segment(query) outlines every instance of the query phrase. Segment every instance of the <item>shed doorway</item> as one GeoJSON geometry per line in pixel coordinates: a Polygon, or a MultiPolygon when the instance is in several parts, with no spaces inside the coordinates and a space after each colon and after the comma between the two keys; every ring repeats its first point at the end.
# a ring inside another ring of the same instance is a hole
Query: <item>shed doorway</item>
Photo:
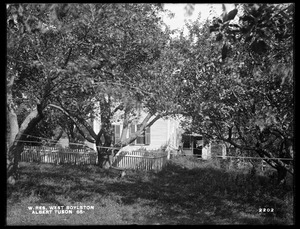
{"type": "Polygon", "coordinates": [[[203,139],[204,138],[200,135],[196,134],[184,134],[182,135],[182,139],[183,153],[186,155],[196,155],[199,157],[203,156],[202,155],[203,139]]]}

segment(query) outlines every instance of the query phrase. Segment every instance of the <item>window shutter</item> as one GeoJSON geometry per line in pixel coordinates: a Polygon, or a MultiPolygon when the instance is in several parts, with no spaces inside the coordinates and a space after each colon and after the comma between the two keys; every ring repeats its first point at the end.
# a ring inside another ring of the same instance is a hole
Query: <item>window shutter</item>
{"type": "Polygon", "coordinates": [[[115,125],[114,131],[115,129],[114,137],[115,135],[115,139],[114,143],[116,144],[120,139],[120,125],[115,125]]]}
{"type": "MultiPolygon", "coordinates": [[[[129,137],[133,136],[131,135],[135,133],[135,125],[133,124],[131,124],[129,130],[129,137]]],[[[131,144],[130,142],[130,145],[135,145],[135,141],[134,140],[131,144]]]]}
{"type": "MultiPolygon", "coordinates": [[[[144,130],[141,134],[141,136],[137,137],[137,144],[145,144],[145,132],[144,130]]],[[[138,124],[137,127],[137,131],[141,126],[141,124],[138,124]]]]}
{"type": "Polygon", "coordinates": [[[115,126],[116,125],[112,124],[112,134],[111,138],[113,143],[115,143],[115,126]]]}
{"type": "Polygon", "coordinates": [[[145,130],[145,143],[146,145],[150,145],[150,127],[147,127],[145,130]]]}

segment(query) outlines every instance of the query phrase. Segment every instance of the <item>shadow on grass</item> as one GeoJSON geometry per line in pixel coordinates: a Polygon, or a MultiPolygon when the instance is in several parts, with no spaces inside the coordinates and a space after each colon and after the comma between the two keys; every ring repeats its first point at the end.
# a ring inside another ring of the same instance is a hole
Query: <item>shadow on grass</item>
{"type": "Polygon", "coordinates": [[[8,185],[7,190],[7,198],[19,202],[23,199],[32,196],[37,196],[39,199],[38,203],[50,203],[57,204],[56,196],[61,196],[73,202],[78,202],[93,196],[95,192],[104,194],[105,189],[98,185],[101,180],[99,173],[95,173],[96,169],[94,166],[82,167],[69,165],[59,166],[43,164],[30,164],[28,163],[21,168],[20,175],[20,179],[14,186],[8,185]]]}
{"type": "Polygon", "coordinates": [[[205,167],[196,167],[191,169],[187,169],[181,165],[173,163],[169,163],[162,171],[157,174],[152,174],[148,177],[142,176],[135,178],[127,178],[132,183],[113,183],[107,185],[107,190],[121,196],[124,204],[130,205],[135,203],[142,199],[151,200],[153,205],[160,208],[164,216],[154,218],[160,219],[160,223],[173,224],[275,224],[283,224],[287,223],[285,218],[287,212],[286,203],[282,200],[286,192],[283,188],[268,184],[268,180],[264,177],[254,176],[233,172],[226,172],[220,169],[205,167]],[[268,214],[263,214],[259,213],[259,208],[272,208],[275,212],[268,214]]]}
{"type": "Polygon", "coordinates": [[[105,207],[105,198],[116,203],[116,208],[122,207],[126,219],[126,211],[131,211],[130,222],[138,224],[292,224],[291,198],[287,198],[287,193],[291,193],[291,190],[269,184],[265,177],[252,176],[233,171],[229,172],[209,166],[204,163],[200,163],[196,166],[186,166],[186,163],[175,161],[167,164],[163,170],[157,173],[149,172],[137,172],[129,171],[123,179],[115,177],[104,170],[93,166],[78,166],[66,165],[62,166],[46,165],[37,165],[27,164],[21,167],[21,179],[13,186],[8,186],[7,196],[12,204],[34,197],[31,202],[40,203],[47,203],[55,205],[68,205],[78,202],[85,203],[89,202],[97,204],[101,202],[105,207]],[[259,208],[274,208],[274,213],[268,215],[259,213],[259,208]],[[154,209],[146,212],[142,209],[154,209]]]}

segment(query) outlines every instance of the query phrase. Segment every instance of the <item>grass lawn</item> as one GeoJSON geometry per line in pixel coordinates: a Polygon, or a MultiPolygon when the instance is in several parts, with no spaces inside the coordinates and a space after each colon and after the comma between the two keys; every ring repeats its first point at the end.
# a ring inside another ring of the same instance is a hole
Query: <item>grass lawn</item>
{"type": "Polygon", "coordinates": [[[278,187],[263,176],[253,176],[239,172],[220,169],[214,166],[212,162],[198,162],[183,157],[172,160],[159,173],[149,172],[128,171],[126,177],[120,178],[114,174],[94,166],[82,166],[21,163],[21,176],[14,186],[7,186],[7,225],[108,225],[137,224],[141,225],[150,224],[272,224],[293,225],[293,190],[291,186],[278,187]],[[53,210],[51,214],[34,214],[28,207],[36,207],[41,206],[48,209],[52,206],[64,206],[64,209],[71,206],[91,206],[95,209],[78,211],[72,210],[72,214],[59,214],[53,210]],[[269,209],[274,212],[258,212],[264,208],[269,209]]]}

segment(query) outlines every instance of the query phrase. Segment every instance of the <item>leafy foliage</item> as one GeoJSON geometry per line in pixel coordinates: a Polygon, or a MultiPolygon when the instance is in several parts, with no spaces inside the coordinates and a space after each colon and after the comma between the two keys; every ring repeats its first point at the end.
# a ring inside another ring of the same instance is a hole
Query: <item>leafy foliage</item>
{"type": "MultiPolygon", "coordinates": [[[[53,128],[61,124],[61,118],[65,115],[65,123],[73,122],[76,126],[77,131],[88,140],[97,144],[103,144],[110,147],[112,130],[111,124],[117,111],[123,112],[123,117],[137,118],[140,108],[154,116],[161,113],[165,104],[171,104],[168,98],[173,92],[169,86],[173,84],[166,74],[174,64],[172,58],[168,61],[166,67],[161,61],[166,57],[170,58],[172,54],[168,51],[169,30],[163,30],[163,23],[159,16],[163,11],[161,5],[157,4],[11,4],[7,6],[8,42],[8,70],[7,81],[14,79],[10,104],[17,109],[19,127],[32,111],[39,107],[40,118],[52,114],[53,128]],[[95,133],[90,121],[96,118],[101,119],[101,127],[99,133],[95,133]],[[56,112],[51,112],[48,108],[57,108],[56,112]]],[[[70,125],[62,125],[70,137],[74,129],[66,128],[70,125]]],[[[47,127],[46,121],[38,125],[47,127]]]]}
{"type": "MultiPolygon", "coordinates": [[[[207,138],[225,141],[237,147],[259,155],[266,158],[280,157],[293,158],[293,127],[294,123],[293,114],[294,109],[293,84],[293,22],[294,4],[241,4],[238,8],[240,13],[229,11],[227,17],[223,13],[223,20],[216,18],[201,27],[196,23],[189,25],[190,40],[182,41],[182,47],[188,46],[183,74],[187,87],[180,103],[192,119],[190,128],[195,132],[203,133],[207,138]],[[230,20],[239,15],[238,20],[230,20]],[[210,30],[210,34],[206,31],[210,30]]],[[[271,161],[267,160],[270,164],[278,169],[285,168],[285,163],[289,165],[290,161],[271,161]]]]}

